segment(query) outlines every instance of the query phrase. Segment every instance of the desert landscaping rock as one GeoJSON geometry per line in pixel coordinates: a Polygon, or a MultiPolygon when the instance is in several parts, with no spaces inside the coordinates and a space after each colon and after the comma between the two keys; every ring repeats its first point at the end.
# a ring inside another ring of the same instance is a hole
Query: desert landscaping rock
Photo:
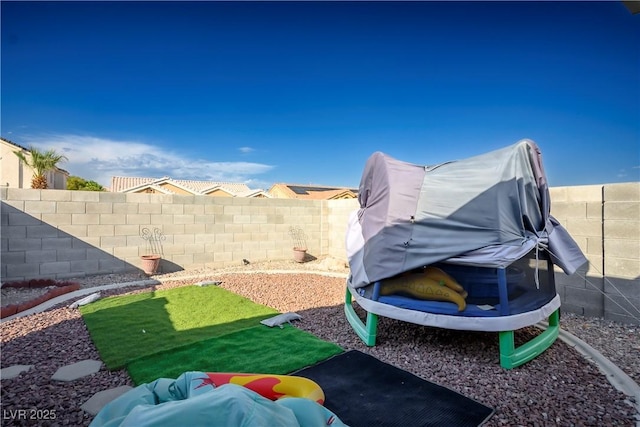
{"type": "MultiPolygon", "coordinates": [[[[614,388],[595,365],[565,343],[559,340],[540,356],[519,368],[506,370],[499,367],[498,335],[490,333],[455,331],[420,326],[380,317],[377,346],[366,347],[347,323],[344,314],[344,288],[348,267],[325,275],[319,260],[300,264],[293,261],[251,263],[222,270],[200,269],[154,276],[162,284],[133,287],[128,286],[102,291],[103,297],[161,290],[202,282],[219,281],[219,286],[285,313],[294,311],[303,317],[293,325],[323,339],[337,344],[346,350],[356,349],[440,385],[447,387],[494,408],[496,412],[484,427],[525,426],[612,426],[635,427],[637,411],[630,398],[614,388]]],[[[104,369],[72,382],[51,381],[51,376],[59,367],[78,360],[100,358],[78,310],[68,308],[70,300],[42,312],[1,322],[2,365],[34,364],[37,368],[24,372],[17,378],[2,380],[0,410],[11,410],[33,407],[56,410],[57,418],[52,425],[88,426],[94,417],[80,407],[98,392],[125,386],[135,386],[125,370],[111,371],[104,369]]],[[[640,376],[640,327],[563,313],[560,327],[582,339],[612,361],[638,383],[640,376]]],[[[129,274],[87,277],[78,280],[85,290],[98,286],[140,280],[141,275],[129,274]]],[[[518,331],[515,338],[529,339],[540,331],[535,326],[518,331]]],[[[356,307],[358,314],[364,315],[363,311],[356,307]]]]}
{"type": "Polygon", "coordinates": [[[85,360],[64,366],[58,369],[52,377],[51,380],[62,381],[73,381],[82,377],[93,374],[99,371],[102,365],[102,362],[97,360],[85,360]]]}

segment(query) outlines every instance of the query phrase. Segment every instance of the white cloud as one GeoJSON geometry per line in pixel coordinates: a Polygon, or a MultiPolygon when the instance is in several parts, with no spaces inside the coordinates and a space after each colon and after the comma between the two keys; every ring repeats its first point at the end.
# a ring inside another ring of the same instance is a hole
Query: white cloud
{"type": "Polygon", "coordinates": [[[254,151],[255,151],[255,149],[250,147],[241,147],[238,149],[241,153],[246,154],[250,153],[254,151]]]}
{"type": "Polygon", "coordinates": [[[630,172],[629,172],[625,169],[619,169],[617,174],[615,175],[619,179],[623,179],[633,181],[637,181],[640,177],[640,165],[636,166],[631,166],[630,168],[630,172]]]}
{"type": "Polygon", "coordinates": [[[81,135],[55,135],[24,138],[20,145],[32,145],[42,149],[53,149],[67,157],[69,160],[58,165],[70,173],[88,180],[93,180],[106,187],[110,185],[112,176],[159,177],[168,176],[178,179],[186,179],[237,182],[247,183],[252,181],[252,177],[270,171],[274,166],[259,163],[243,162],[218,162],[205,159],[190,158],[179,152],[168,150],[151,144],[133,141],[121,141],[81,135]]]}

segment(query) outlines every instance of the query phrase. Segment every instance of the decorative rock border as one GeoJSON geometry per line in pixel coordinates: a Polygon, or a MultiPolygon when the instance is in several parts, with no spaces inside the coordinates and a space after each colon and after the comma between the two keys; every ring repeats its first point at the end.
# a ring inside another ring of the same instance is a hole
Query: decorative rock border
{"type": "Polygon", "coordinates": [[[67,293],[79,290],[81,286],[77,283],[71,282],[61,282],[50,280],[37,279],[23,282],[13,282],[5,283],[1,286],[4,288],[34,288],[55,287],[44,294],[36,298],[20,304],[13,304],[0,308],[0,319],[28,310],[41,304],[51,299],[67,293]]]}

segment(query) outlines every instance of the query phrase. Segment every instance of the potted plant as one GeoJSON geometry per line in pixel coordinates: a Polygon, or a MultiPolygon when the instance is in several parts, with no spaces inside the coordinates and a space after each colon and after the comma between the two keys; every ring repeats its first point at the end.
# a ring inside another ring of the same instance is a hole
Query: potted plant
{"type": "Polygon", "coordinates": [[[148,254],[141,256],[141,266],[145,274],[150,276],[156,274],[162,257],[158,254],[148,254]]]}
{"type": "Polygon", "coordinates": [[[289,233],[292,238],[293,242],[293,256],[295,261],[301,263],[305,261],[306,257],[307,248],[306,241],[306,236],[301,228],[292,226],[289,230],[289,233]]]}
{"type": "Polygon", "coordinates": [[[141,257],[141,266],[144,273],[150,276],[156,274],[160,265],[160,262],[162,258],[162,246],[161,242],[166,238],[159,228],[154,228],[152,232],[148,227],[143,227],[139,236],[146,242],[144,254],[141,257]]]}

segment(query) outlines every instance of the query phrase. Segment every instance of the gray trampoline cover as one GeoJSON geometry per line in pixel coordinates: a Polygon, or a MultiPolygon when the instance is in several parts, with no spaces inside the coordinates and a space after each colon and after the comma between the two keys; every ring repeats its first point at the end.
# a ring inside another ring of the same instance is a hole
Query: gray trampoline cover
{"type": "Polygon", "coordinates": [[[504,267],[536,248],[549,251],[554,262],[569,275],[587,261],[575,242],[556,220],[550,216],[549,194],[539,149],[533,141],[524,139],[511,146],[478,156],[434,166],[423,166],[400,161],[379,152],[374,153],[366,162],[359,189],[360,209],[351,216],[347,232],[347,251],[352,272],[352,285],[359,287],[426,265],[441,261],[491,267],[504,267]]]}

